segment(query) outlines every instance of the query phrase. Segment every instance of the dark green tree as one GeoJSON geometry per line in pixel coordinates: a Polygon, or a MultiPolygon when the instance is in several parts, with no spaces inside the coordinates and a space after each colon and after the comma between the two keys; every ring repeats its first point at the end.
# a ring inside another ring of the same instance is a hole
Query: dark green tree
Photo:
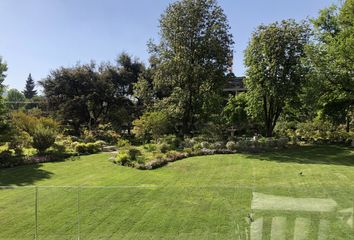
{"type": "Polygon", "coordinates": [[[161,40],[159,44],[149,44],[149,48],[152,55],[151,62],[153,69],[153,83],[155,89],[162,89],[165,96],[158,104],[160,110],[167,111],[169,116],[173,116],[179,122],[181,126],[179,131],[184,134],[189,134],[199,126],[208,121],[213,114],[219,114],[222,110],[222,90],[226,81],[226,75],[231,67],[232,63],[232,47],[233,43],[232,36],[229,32],[230,28],[226,17],[223,11],[215,0],[181,0],[170,5],[163,14],[160,20],[160,32],[161,40]]]}
{"type": "Polygon", "coordinates": [[[319,104],[319,109],[323,110],[324,115],[330,119],[336,124],[346,124],[346,129],[349,133],[350,127],[350,123],[354,117],[354,72],[353,74],[354,65],[354,0],[347,0],[339,7],[334,5],[328,8],[321,10],[319,15],[316,19],[312,19],[314,29],[315,41],[308,47],[307,52],[311,69],[311,80],[321,84],[318,88],[320,92],[317,99],[319,104]]]}
{"type": "Polygon", "coordinates": [[[30,73],[26,81],[25,89],[23,91],[24,96],[28,99],[32,99],[33,97],[37,95],[37,90],[35,90],[35,83],[33,79],[32,78],[31,74],[30,73]]]}
{"type": "Polygon", "coordinates": [[[241,93],[241,94],[233,96],[230,97],[223,111],[223,117],[225,121],[225,122],[229,127],[234,128],[239,132],[244,130],[248,128],[250,125],[251,120],[247,113],[247,98],[245,93],[241,93]]]}
{"type": "Polygon", "coordinates": [[[9,140],[11,129],[9,122],[7,120],[7,115],[6,108],[3,95],[5,90],[5,87],[3,83],[5,79],[6,75],[7,68],[7,64],[3,61],[2,57],[0,57],[0,142],[5,142],[9,140]]]}
{"type": "Polygon", "coordinates": [[[132,61],[128,55],[124,54],[119,57],[117,66],[109,63],[101,64],[97,66],[95,63],[79,65],[69,68],[60,68],[51,72],[49,76],[39,83],[43,86],[45,96],[47,99],[49,109],[55,112],[60,119],[66,124],[71,125],[77,134],[83,126],[94,130],[100,123],[111,123],[116,130],[128,130],[132,127],[131,123],[135,117],[135,104],[132,97],[133,89],[133,84],[136,82],[143,65],[137,61],[132,61]]]}
{"type": "Polygon", "coordinates": [[[307,24],[303,23],[297,23],[293,20],[285,20],[281,22],[276,22],[269,25],[260,25],[253,34],[245,53],[245,64],[247,67],[247,76],[246,80],[248,103],[248,111],[255,117],[261,117],[264,123],[265,135],[271,138],[275,126],[286,104],[296,99],[300,93],[301,87],[305,81],[307,69],[302,63],[302,60],[305,55],[305,47],[309,39],[309,30],[307,24]]]}

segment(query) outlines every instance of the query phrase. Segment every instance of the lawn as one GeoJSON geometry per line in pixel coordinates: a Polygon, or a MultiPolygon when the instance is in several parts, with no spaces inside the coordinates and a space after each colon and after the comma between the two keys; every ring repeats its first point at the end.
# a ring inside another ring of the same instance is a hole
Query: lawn
{"type": "Polygon", "coordinates": [[[116,165],[107,160],[111,154],[105,153],[70,159],[64,162],[48,163],[0,170],[0,186],[24,186],[17,188],[0,190],[0,239],[35,239],[35,190],[34,186],[38,186],[37,217],[37,239],[49,240],[54,239],[82,239],[273,239],[353,239],[354,171],[354,149],[336,146],[305,146],[300,148],[254,155],[244,154],[204,156],[185,159],[155,170],[145,171],[116,165]]]}

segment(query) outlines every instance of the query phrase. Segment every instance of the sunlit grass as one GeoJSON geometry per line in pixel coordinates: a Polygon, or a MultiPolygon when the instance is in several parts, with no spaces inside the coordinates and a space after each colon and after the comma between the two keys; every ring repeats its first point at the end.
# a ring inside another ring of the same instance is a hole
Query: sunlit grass
{"type": "Polygon", "coordinates": [[[286,231],[287,238],[294,239],[294,227],[296,219],[310,219],[310,225],[308,229],[308,239],[317,239],[320,219],[328,220],[330,224],[327,230],[328,239],[351,239],[353,231],[347,223],[348,215],[339,211],[352,208],[354,199],[354,151],[349,148],[334,146],[307,147],[255,155],[245,154],[202,156],[185,159],[156,170],[144,171],[116,165],[107,160],[111,155],[107,153],[73,158],[64,162],[48,163],[0,170],[0,185],[11,186],[27,186],[23,188],[0,190],[0,239],[33,239],[35,231],[34,211],[35,201],[35,186],[39,186],[38,191],[38,239],[77,239],[78,234],[84,239],[245,239],[249,236],[251,220],[264,219],[263,238],[270,239],[272,218],[277,215],[287,218],[286,231]],[[252,207],[253,193],[258,193],[295,198],[311,198],[332,199],[338,206],[334,213],[314,213],[283,211],[254,211],[252,207]],[[93,186],[123,186],[125,187],[97,188],[93,186]],[[46,186],[75,186],[71,188],[65,187],[43,187],[46,186]]]}

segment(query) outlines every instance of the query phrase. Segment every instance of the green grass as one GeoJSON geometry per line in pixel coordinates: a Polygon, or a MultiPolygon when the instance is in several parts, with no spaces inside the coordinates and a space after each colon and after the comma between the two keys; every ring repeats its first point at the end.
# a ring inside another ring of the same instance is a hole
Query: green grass
{"type": "Polygon", "coordinates": [[[34,239],[35,226],[34,219],[35,189],[31,186],[38,186],[38,239],[77,239],[78,230],[82,239],[249,239],[250,226],[249,213],[254,221],[263,218],[263,239],[270,239],[273,217],[281,216],[287,218],[283,228],[288,239],[294,239],[294,227],[296,219],[308,218],[308,227],[303,227],[301,232],[308,234],[306,239],[317,239],[321,220],[328,220],[327,239],[353,239],[353,230],[347,222],[350,217],[349,213],[340,213],[341,210],[353,208],[354,198],[354,149],[336,146],[307,147],[255,155],[243,154],[193,157],[176,162],[159,169],[150,171],[143,171],[116,165],[107,160],[111,154],[100,154],[73,158],[64,162],[48,163],[0,170],[0,186],[26,186],[22,188],[0,190],[0,239],[34,239]],[[338,204],[334,212],[309,212],[282,210],[255,210],[250,208],[254,192],[280,196],[286,196],[294,198],[313,198],[332,199],[338,204]],[[80,230],[77,223],[78,219],[78,189],[62,186],[80,186],[80,230]],[[111,188],[98,188],[101,186],[126,186],[111,188]]]}

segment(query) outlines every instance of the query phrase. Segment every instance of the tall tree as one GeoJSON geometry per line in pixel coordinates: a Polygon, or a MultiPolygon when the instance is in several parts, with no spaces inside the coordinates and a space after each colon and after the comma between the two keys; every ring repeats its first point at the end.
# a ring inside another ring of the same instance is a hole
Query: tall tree
{"type": "Polygon", "coordinates": [[[153,75],[154,87],[158,89],[169,89],[165,93],[166,97],[159,103],[161,107],[164,111],[169,111],[169,115],[173,115],[182,125],[181,129],[183,134],[190,134],[196,127],[197,122],[201,124],[209,119],[213,114],[222,112],[222,100],[221,93],[226,80],[226,75],[232,64],[232,47],[233,43],[232,36],[229,32],[229,25],[226,17],[221,7],[217,4],[216,0],[182,0],[169,5],[160,20],[160,31],[161,41],[158,45],[150,43],[149,47],[152,55],[152,64],[154,67],[153,75]]]}
{"type": "Polygon", "coordinates": [[[312,71],[312,77],[314,81],[321,83],[320,87],[321,91],[319,101],[324,114],[328,117],[335,123],[345,123],[347,132],[349,132],[350,123],[354,118],[354,26],[354,0],[346,0],[341,7],[333,6],[321,10],[318,18],[311,20],[314,26],[315,40],[308,48],[309,61],[312,71]]]}
{"type": "Polygon", "coordinates": [[[143,69],[143,64],[136,61],[132,61],[128,55],[124,54],[119,57],[117,66],[108,63],[97,65],[95,63],[79,65],[69,68],[60,68],[51,72],[47,78],[40,82],[44,89],[44,93],[48,101],[49,108],[54,111],[61,120],[65,123],[72,126],[77,134],[81,127],[87,127],[93,129],[101,123],[111,123],[118,130],[129,130],[134,117],[134,102],[132,97],[133,89],[133,83],[138,82],[139,69],[143,69]]]}
{"type": "Polygon", "coordinates": [[[25,90],[24,88],[23,93],[27,99],[31,99],[35,96],[37,95],[37,90],[35,90],[35,83],[33,79],[32,78],[31,74],[30,73],[26,81],[25,90]]]}
{"type": "Polygon", "coordinates": [[[7,64],[4,62],[3,61],[2,57],[0,57],[0,142],[4,142],[8,140],[10,130],[10,126],[8,121],[7,120],[6,111],[6,107],[5,107],[3,95],[5,90],[5,87],[3,83],[5,79],[6,75],[7,68],[7,64]]]}
{"type": "Polygon", "coordinates": [[[285,20],[281,22],[276,22],[269,25],[261,25],[253,34],[245,53],[245,64],[247,67],[247,76],[246,81],[249,110],[254,116],[259,115],[263,118],[266,137],[271,137],[275,126],[281,114],[286,103],[296,99],[300,91],[306,73],[306,69],[302,63],[302,59],[305,55],[305,47],[308,42],[309,36],[309,31],[308,26],[304,23],[297,23],[293,20],[285,20]]]}
{"type": "Polygon", "coordinates": [[[18,110],[22,105],[22,107],[24,106],[23,102],[25,101],[25,96],[21,92],[16,89],[10,89],[9,91],[8,89],[6,100],[7,98],[8,103],[8,107],[12,110],[18,110]]]}

